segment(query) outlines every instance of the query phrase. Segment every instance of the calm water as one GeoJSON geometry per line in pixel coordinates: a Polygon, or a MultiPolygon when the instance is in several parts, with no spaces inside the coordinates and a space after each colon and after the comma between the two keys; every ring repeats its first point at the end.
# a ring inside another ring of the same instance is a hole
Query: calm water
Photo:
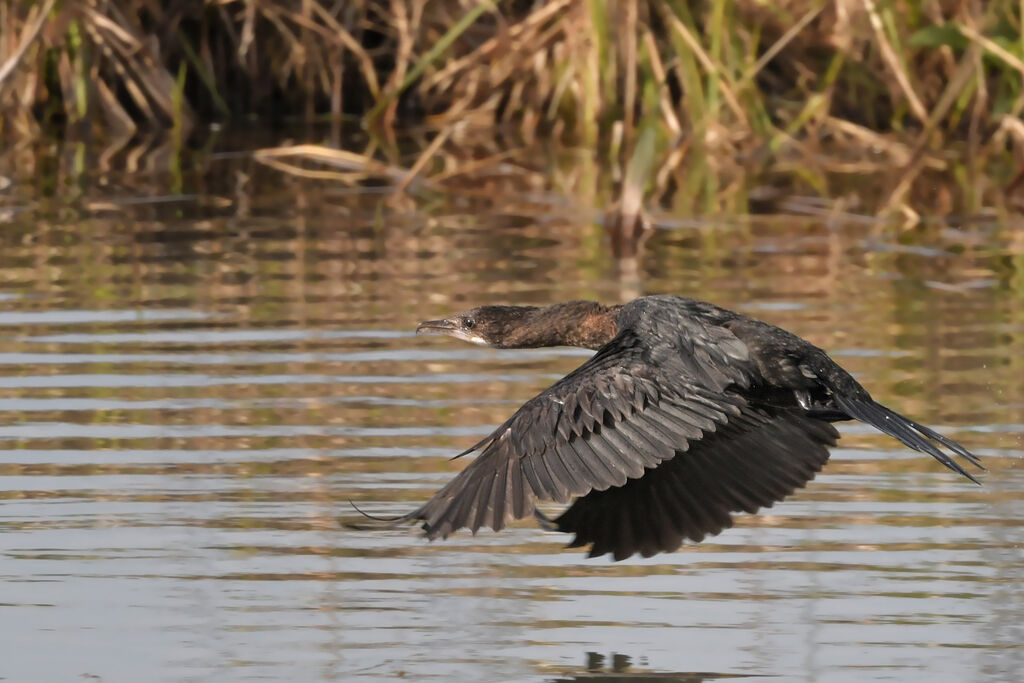
{"type": "Polygon", "coordinates": [[[168,188],[113,192],[120,200],[47,199],[47,188],[13,185],[0,236],[0,676],[9,681],[348,680],[572,681],[577,679],[698,681],[731,676],[813,681],[1012,681],[1024,667],[1024,242],[1006,225],[896,233],[866,225],[793,219],[737,220],[657,232],[632,277],[608,258],[599,228],[527,196],[438,195],[408,204],[248,167],[175,196],[168,188]],[[352,531],[349,499],[381,515],[403,512],[425,499],[463,465],[447,460],[588,355],[575,350],[493,351],[411,334],[416,322],[485,302],[542,303],[572,298],[627,299],[641,292],[674,292],[707,298],[783,325],[826,347],[888,405],[938,427],[983,456],[990,470],[979,488],[866,428],[850,424],[825,473],[795,497],[717,537],[674,554],[614,563],[561,548],[565,539],[525,523],[507,531],[428,544],[411,531],[352,531]]]}

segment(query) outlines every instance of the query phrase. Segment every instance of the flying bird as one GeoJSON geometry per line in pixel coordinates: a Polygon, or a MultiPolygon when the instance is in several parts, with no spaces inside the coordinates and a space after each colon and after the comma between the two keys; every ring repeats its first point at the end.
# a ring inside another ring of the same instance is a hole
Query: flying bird
{"type": "Polygon", "coordinates": [[[978,481],[943,449],[984,470],[979,460],[960,444],[882,405],[823,350],[781,328],[703,301],[658,294],[611,307],[588,301],[573,301],[544,307],[489,305],[418,325],[419,334],[441,334],[496,348],[575,346],[597,350],[584,364],[526,403],[492,433],[459,455],[477,452],[477,458],[421,507],[388,523],[420,521],[428,539],[445,538],[457,530],[502,529],[509,521],[535,515],[546,529],[575,534],[570,547],[589,546],[590,558],[610,553],[617,561],[638,553],[645,557],[678,549],[685,539],[696,542],[732,526],[732,513],[769,507],[807,484],[824,465],[839,436],[832,422],[855,419],[869,424],[972,481],[978,481]],[[556,519],[549,519],[537,509],[538,502],[572,503],[556,519]]]}

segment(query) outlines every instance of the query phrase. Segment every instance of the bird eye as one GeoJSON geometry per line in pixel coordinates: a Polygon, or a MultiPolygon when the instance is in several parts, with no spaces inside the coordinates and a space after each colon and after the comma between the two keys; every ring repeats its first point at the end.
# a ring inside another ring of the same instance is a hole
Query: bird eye
{"type": "Polygon", "coordinates": [[[475,320],[471,318],[466,318],[464,321],[464,327],[467,329],[472,329],[475,325],[475,320]]]}

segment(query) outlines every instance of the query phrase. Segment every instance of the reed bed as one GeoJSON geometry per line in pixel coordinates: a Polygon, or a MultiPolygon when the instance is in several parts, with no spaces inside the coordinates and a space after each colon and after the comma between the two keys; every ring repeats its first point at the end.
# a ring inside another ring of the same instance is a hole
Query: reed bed
{"type": "Polygon", "coordinates": [[[329,147],[262,151],[260,158],[292,172],[313,173],[341,147],[347,154],[342,175],[354,183],[375,175],[405,191],[425,179],[428,186],[514,164],[526,173],[537,150],[572,149],[607,171],[564,190],[604,197],[596,182],[611,183],[616,221],[633,231],[648,204],[695,212],[750,210],[766,194],[836,196],[866,173],[884,177],[885,194],[873,210],[915,221],[923,213],[1013,211],[1024,182],[1024,38],[1020,3],[1009,0],[907,3],[878,0],[706,0],[702,2],[608,0],[430,0],[211,0],[175,4],[154,0],[0,1],[0,138],[8,142],[55,134],[68,138],[127,139],[156,132],[183,146],[213,123],[258,121],[270,125],[326,123],[333,131],[329,147]],[[951,198],[936,189],[936,177],[956,178],[960,190],[951,198]]]}

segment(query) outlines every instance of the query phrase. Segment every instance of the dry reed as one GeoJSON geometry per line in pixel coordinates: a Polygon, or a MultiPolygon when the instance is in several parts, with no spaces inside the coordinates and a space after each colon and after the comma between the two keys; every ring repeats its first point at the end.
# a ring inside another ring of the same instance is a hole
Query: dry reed
{"type": "MultiPolygon", "coordinates": [[[[1020,2],[899,3],[882,0],[791,0],[770,4],[750,0],[650,1],[355,0],[336,4],[320,0],[216,0],[171,4],[150,0],[86,0],[79,2],[8,0],[0,4],[0,138],[8,141],[50,135],[127,138],[144,131],[165,131],[181,142],[201,123],[258,117],[262,122],[361,123],[374,142],[356,154],[395,173],[388,181],[405,189],[414,178],[449,178],[460,175],[459,164],[479,170],[482,166],[475,139],[499,136],[521,147],[543,140],[589,150],[611,172],[628,221],[641,219],[638,195],[681,210],[704,212],[724,209],[739,186],[772,170],[792,173],[797,186],[822,194],[836,193],[843,175],[873,172],[892,178],[882,210],[911,218],[930,209],[922,173],[941,167],[994,178],[994,186],[1012,187],[1024,159],[1024,41],[1020,2]],[[420,139],[414,161],[401,160],[402,137],[420,139]]],[[[987,194],[957,208],[975,212],[996,201],[987,194]]],[[[350,182],[366,175],[367,166],[343,172],[350,182]]],[[[489,147],[485,159],[508,161],[489,147]]],[[[271,151],[261,157],[285,163],[271,151]]]]}

